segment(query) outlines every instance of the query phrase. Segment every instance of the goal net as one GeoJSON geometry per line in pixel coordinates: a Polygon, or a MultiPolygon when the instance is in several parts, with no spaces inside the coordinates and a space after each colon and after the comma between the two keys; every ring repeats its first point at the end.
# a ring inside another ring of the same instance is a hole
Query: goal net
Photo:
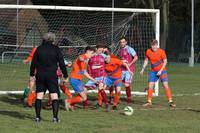
{"type": "MultiPolygon", "coordinates": [[[[1,17],[0,26],[0,53],[1,57],[0,68],[0,93],[4,91],[21,91],[25,86],[26,88],[29,74],[29,68],[30,64],[24,65],[23,61],[29,54],[32,48],[41,45],[43,34],[49,31],[56,33],[56,42],[62,50],[64,55],[67,60],[73,61],[79,54],[83,52],[84,48],[89,45],[95,46],[98,41],[104,43],[111,48],[112,52],[116,55],[118,54],[119,46],[119,39],[125,36],[128,40],[128,45],[134,48],[138,55],[139,59],[136,64],[136,69],[132,86],[133,94],[145,94],[144,90],[147,86],[147,76],[149,69],[146,71],[145,76],[140,77],[139,72],[143,63],[145,52],[150,46],[151,39],[156,38],[159,42],[159,10],[151,9],[103,8],[81,7],[47,6],[23,5],[0,5],[0,19],[1,17]]],[[[157,95],[158,91],[156,91],[157,95]]]]}

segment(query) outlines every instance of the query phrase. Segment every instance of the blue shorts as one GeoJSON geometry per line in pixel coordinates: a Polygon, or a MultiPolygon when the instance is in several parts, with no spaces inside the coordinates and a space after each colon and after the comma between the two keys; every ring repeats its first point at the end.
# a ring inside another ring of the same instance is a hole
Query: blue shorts
{"type": "Polygon", "coordinates": [[[131,84],[133,75],[128,71],[122,71],[122,81],[125,83],[131,84]]]}
{"type": "Polygon", "coordinates": [[[113,85],[115,85],[117,87],[121,87],[122,85],[122,79],[120,78],[112,78],[108,76],[105,78],[105,82],[106,86],[111,87],[113,85]]]}
{"type": "Polygon", "coordinates": [[[161,81],[162,82],[168,82],[168,80],[167,71],[165,70],[163,71],[162,72],[160,76],[157,75],[157,72],[159,71],[151,71],[149,74],[149,81],[147,82],[157,82],[159,78],[161,81]]]}
{"type": "Polygon", "coordinates": [[[75,92],[76,93],[80,93],[84,91],[84,84],[80,81],[82,80],[71,78],[70,77],[69,81],[75,92]]]}
{"type": "MultiPolygon", "coordinates": [[[[89,80],[85,85],[86,89],[87,88],[95,89],[97,86],[95,82],[91,80],[89,80]]],[[[101,77],[96,77],[95,79],[100,82],[104,83],[105,77],[103,76],[101,77]]]]}

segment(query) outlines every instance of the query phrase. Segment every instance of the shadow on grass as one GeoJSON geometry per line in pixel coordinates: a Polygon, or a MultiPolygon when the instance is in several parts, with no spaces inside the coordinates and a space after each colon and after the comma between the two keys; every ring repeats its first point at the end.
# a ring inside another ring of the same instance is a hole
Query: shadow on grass
{"type": "Polygon", "coordinates": [[[0,110],[0,115],[4,115],[12,117],[19,119],[32,119],[35,118],[31,115],[23,112],[23,113],[18,112],[20,111],[10,111],[0,110]]]}
{"type": "Polygon", "coordinates": [[[23,100],[22,100],[20,95],[10,94],[6,95],[0,97],[0,101],[7,103],[11,105],[17,105],[17,106],[21,105],[22,107],[23,103],[23,100]]]}

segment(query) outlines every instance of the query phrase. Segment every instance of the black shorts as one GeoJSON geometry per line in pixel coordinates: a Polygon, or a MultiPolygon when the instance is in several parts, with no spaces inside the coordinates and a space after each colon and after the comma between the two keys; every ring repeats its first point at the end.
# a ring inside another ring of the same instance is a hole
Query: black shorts
{"type": "Polygon", "coordinates": [[[45,93],[47,89],[49,92],[50,93],[58,93],[59,91],[58,80],[57,76],[51,76],[47,75],[49,76],[36,76],[36,93],[43,92],[45,93]]]}

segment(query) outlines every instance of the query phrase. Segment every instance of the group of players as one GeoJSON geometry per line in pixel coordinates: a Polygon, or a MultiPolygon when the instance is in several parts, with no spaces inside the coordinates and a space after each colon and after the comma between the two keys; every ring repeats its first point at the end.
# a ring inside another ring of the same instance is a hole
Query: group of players
{"type": "MultiPolygon", "coordinates": [[[[111,99],[113,104],[112,107],[113,110],[117,110],[117,106],[120,99],[120,95],[121,87],[124,86],[126,90],[127,99],[127,103],[131,103],[132,99],[131,91],[131,87],[135,70],[135,64],[138,59],[136,52],[133,48],[129,46],[125,37],[123,37],[119,40],[120,48],[119,52],[116,56],[112,54],[108,47],[101,43],[96,44],[96,50],[91,47],[86,47],[85,52],[77,57],[72,66],[71,62],[65,62],[67,67],[73,67],[70,75],[69,81],[72,87],[77,95],[73,96],[67,88],[65,84],[62,80],[62,73],[58,68],[57,73],[59,80],[59,84],[60,88],[67,97],[65,101],[65,106],[66,110],[74,110],[74,105],[78,103],[83,103],[85,109],[88,109],[87,92],[88,89],[98,89],[98,102],[97,107],[101,109],[104,102],[107,112],[111,111],[110,110],[110,105],[111,99]],[[90,80],[85,84],[84,84],[82,80],[84,76],[90,80]],[[104,90],[110,90],[110,99],[108,99],[107,95],[104,90]]],[[[140,73],[142,76],[149,60],[151,64],[151,71],[149,74],[149,81],[147,92],[147,102],[143,106],[152,106],[152,99],[153,89],[156,82],[160,79],[162,83],[166,93],[167,99],[168,97],[169,106],[174,107],[176,106],[173,101],[170,89],[168,84],[168,80],[166,68],[167,60],[166,55],[164,50],[158,48],[158,44],[157,40],[153,40],[151,44],[151,48],[146,51],[146,55],[142,69],[140,73]]],[[[34,90],[35,81],[30,81],[29,84],[30,91],[27,102],[29,107],[31,107],[36,97],[36,94],[34,90]]],[[[25,63],[30,62],[35,52],[36,48],[34,48],[30,55],[24,62],[25,63]]],[[[51,99],[49,98],[48,104],[51,105],[51,99]]]]}

